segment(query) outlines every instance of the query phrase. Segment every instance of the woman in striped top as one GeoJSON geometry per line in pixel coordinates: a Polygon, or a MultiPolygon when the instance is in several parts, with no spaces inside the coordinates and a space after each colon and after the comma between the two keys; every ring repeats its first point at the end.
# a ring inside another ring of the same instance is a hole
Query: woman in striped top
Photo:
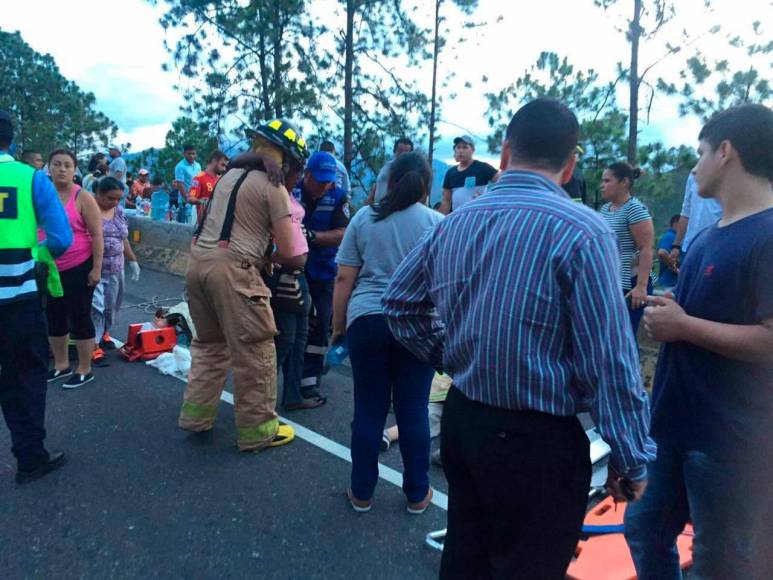
{"type": "Polygon", "coordinates": [[[653,220],[646,206],[632,195],[633,182],[640,176],[640,170],[624,162],[611,164],[603,173],[601,186],[603,198],[607,202],[601,209],[601,214],[616,236],[621,262],[622,289],[628,305],[634,334],[636,335],[648,295],[652,292],[652,275],[654,232],[653,220]]]}

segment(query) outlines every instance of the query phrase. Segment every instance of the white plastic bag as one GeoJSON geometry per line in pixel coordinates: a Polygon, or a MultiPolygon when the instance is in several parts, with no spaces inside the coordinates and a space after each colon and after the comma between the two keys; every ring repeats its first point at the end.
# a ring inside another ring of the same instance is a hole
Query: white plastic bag
{"type": "Polygon", "coordinates": [[[191,356],[189,350],[179,346],[175,346],[172,353],[165,353],[153,360],[147,361],[146,364],[158,369],[163,374],[181,376],[187,378],[191,367],[191,356]]]}
{"type": "Polygon", "coordinates": [[[191,367],[191,355],[189,350],[179,346],[175,346],[173,350],[173,354],[176,364],[178,373],[186,377],[187,377],[191,367]]]}
{"type": "Polygon", "coordinates": [[[169,375],[174,375],[177,369],[177,364],[174,355],[171,353],[164,353],[154,359],[147,361],[146,364],[159,370],[162,374],[169,375]]]}

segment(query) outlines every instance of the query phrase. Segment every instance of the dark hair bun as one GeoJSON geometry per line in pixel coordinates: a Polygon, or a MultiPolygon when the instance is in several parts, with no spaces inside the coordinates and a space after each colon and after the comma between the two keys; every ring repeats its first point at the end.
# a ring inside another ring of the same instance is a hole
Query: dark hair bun
{"type": "Polygon", "coordinates": [[[633,168],[632,175],[634,180],[640,178],[642,174],[642,172],[640,168],[636,167],[637,168],[633,168]]]}

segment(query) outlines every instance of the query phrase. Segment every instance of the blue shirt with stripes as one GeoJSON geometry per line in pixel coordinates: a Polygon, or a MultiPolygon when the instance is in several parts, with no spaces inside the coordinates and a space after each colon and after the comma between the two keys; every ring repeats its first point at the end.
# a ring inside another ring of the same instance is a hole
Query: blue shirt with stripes
{"type": "Polygon", "coordinates": [[[655,458],[656,447],[649,435],[649,406],[640,375],[638,352],[620,286],[620,264],[615,235],[595,212],[571,200],[561,188],[538,173],[510,170],[486,193],[449,216],[428,233],[397,269],[383,298],[384,314],[395,337],[413,353],[452,374],[455,386],[468,398],[495,407],[570,416],[589,410],[602,436],[612,447],[611,467],[635,480],[646,476],[646,464],[655,458]]]}

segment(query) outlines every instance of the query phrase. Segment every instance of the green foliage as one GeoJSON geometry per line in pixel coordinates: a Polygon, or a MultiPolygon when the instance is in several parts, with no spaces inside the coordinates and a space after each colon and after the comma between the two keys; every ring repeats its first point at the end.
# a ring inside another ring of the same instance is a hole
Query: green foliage
{"type": "MultiPolygon", "coordinates": [[[[614,106],[614,85],[601,86],[598,82],[598,75],[592,68],[585,71],[576,70],[566,57],[562,58],[554,52],[542,52],[535,63],[514,82],[497,93],[490,92],[485,94],[488,103],[487,118],[489,125],[495,131],[488,137],[488,147],[491,152],[499,151],[507,124],[515,111],[522,105],[539,97],[549,97],[557,99],[566,104],[583,120],[598,121],[598,117],[607,110],[613,113],[618,112],[614,106]]],[[[598,133],[599,128],[594,126],[594,134],[598,133]]]]}
{"type": "Polygon", "coordinates": [[[243,129],[277,117],[315,119],[320,112],[322,94],[317,88],[329,74],[330,62],[319,56],[315,48],[317,37],[324,30],[311,21],[305,0],[253,0],[246,2],[239,0],[163,0],[170,7],[161,19],[162,26],[181,34],[174,46],[168,46],[178,71],[194,83],[185,92],[185,113],[206,123],[211,134],[224,134],[229,127],[240,137],[244,137],[243,129]],[[238,119],[238,128],[225,122],[230,116],[238,119]]]}
{"type": "Polygon", "coordinates": [[[407,136],[417,141],[417,128],[429,124],[429,99],[413,80],[402,74],[402,70],[414,66],[431,55],[427,48],[430,31],[420,28],[400,3],[393,0],[349,0],[342,3],[352,24],[351,29],[334,33],[335,47],[329,54],[335,73],[326,87],[326,102],[335,115],[328,127],[318,126],[320,134],[335,138],[341,136],[344,143],[344,163],[350,165],[350,173],[353,183],[367,189],[366,179],[379,171],[396,138],[407,136]],[[347,83],[347,64],[351,66],[351,84],[347,83]],[[351,55],[351,61],[347,63],[347,54],[351,55]],[[347,42],[352,44],[347,52],[347,42]]]}
{"type": "MultiPolygon", "coordinates": [[[[305,135],[310,143],[324,138],[341,139],[346,118],[344,84],[346,30],[329,28],[310,15],[310,1],[300,0],[149,0],[152,4],[161,1],[169,7],[161,20],[162,26],[180,35],[174,45],[168,47],[177,68],[193,87],[185,91],[185,114],[204,123],[210,134],[243,137],[243,128],[277,117],[285,117],[315,128],[316,136],[305,135]]],[[[353,81],[351,85],[350,114],[351,156],[355,161],[351,177],[355,183],[379,168],[394,139],[404,135],[415,136],[417,127],[427,120],[428,98],[416,85],[401,74],[401,69],[429,56],[426,47],[428,32],[417,25],[400,3],[393,0],[349,0],[344,7],[353,11],[353,81]]],[[[472,0],[458,0],[464,5],[472,0]]]]}
{"type": "MultiPolygon", "coordinates": [[[[491,153],[499,151],[507,124],[516,110],[524,104],[536,98],[545,96],[561,100],[575,112],[580,123],[580,145],[584,151],[578,162],[585,178],[590,202],[595,208],[601,203],[599,191],[602,173],[611,163],[625,159],[628,141],[627,116],[617,105],[615,95],[615,84],[600,84],[595,70],[577,70],[568,60],[554,53],[542,53],[535,64],[513,83],[499,92],[486,94],[489,105],[487,113],[488,122],[493,131],[488,140],[491,153]]],[[[645,175],[637,184],[637,192],[650,206],[657,220],[666,219],[672,215],[674,206],[681,204],[684,183],[676,183],[672,173],[691,168],[697,160],[694,151],[688,147],[668,148],[658,142],[639,147],[638,163],[645,175]]]]}
{"type": "Polygon", "coordinates": [[[117,128],[113,122],[95,108],[94,94],[81,91],[75,83],[62,76],[53,58],[36,52],[24,41],[19,33],[10,33],[0,30],[0,76],[3,80],[3,89],[0,93],[0,108],[8,111],[15,117],[17,125],[17,144],[21,150],[38,150],[44,155],[59,147],[66,147],[79,154],[93,150],[98,144],[106,145],[109,139],[116,135],[117,128]]]}
{"type": "Polygon", "coordinates": [[[487,112],[488,124],[494,130],[487,140],[490,152],[499,152],[507,124],[516,110],[524,104],[539,97],[550,97],[560,100],[575,112],[581,125],[580,144],[584,151],[579,162],[586,179],[591,199],[596,194],[602,171],[609,163],[624,158],[627,139],[626,127],[627,117],[616,105],[614,84],[601,85],[598,81],[598,75],[593,69],[577,70],[567,59],[551,52],[543,52],[528,70],[512,84],[499,92],[485,94],[489,104],[487,112]]]}
{"type": "Polygon", "coordinates": [[[659,88],[668,94],[680,96],[679,112],[683,116],[694,115],[705,121],[718,112],[733,106],[750,103],[762,103],[770,106],[773,96],[773,90],[770,79],[770,73],[773,68],[773,41],[768,40],[759,21],[752,23],[752,30],[747,41],[738,36],[730,37],[722,55],[726,57],[728,52],[735,52],[738,57],[735,61],[745,61],[748,65],[738,69],[731,68],[728,58],[712,60],[698,50],[686,60],[686,66],[680,73],[679,83],[670,83],[661,78],[658,82],[659,88]]]}
{"type": "Polygon", "coordinates": [[[639,162],[644,171],[643,177],[637,180],[635,191],[637,196],[641,198],[648,207],[653,216],[657,233],[667,227],[670,217],[680,211],[683,199],[684,188],[689,172],[697,162],[697,155],[693,148],[682,146],[675,148],[666,148],[660,141],[639,147],[639,162]]]}

